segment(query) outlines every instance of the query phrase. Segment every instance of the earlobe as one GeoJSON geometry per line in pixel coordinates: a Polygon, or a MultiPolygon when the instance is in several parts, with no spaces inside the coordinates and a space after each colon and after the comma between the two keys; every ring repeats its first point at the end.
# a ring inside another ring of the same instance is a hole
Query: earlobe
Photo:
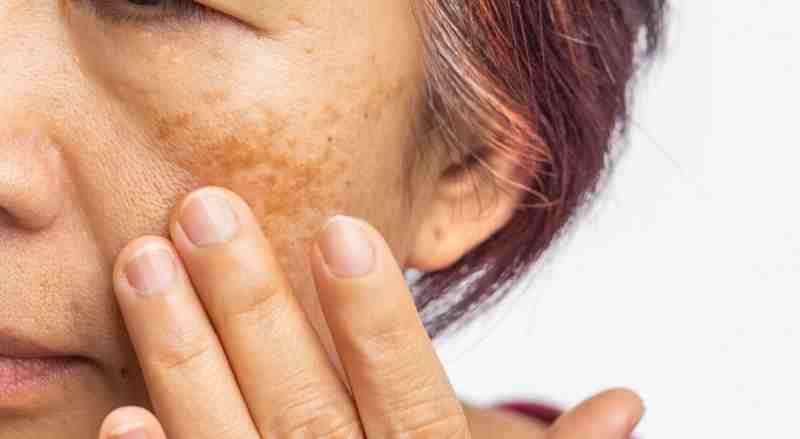
{"type": "Polygon", "coordinates": [[[471,250],[487,240],[509,222],[521,201],[524,189],[513,183],[517,161],[498,156],[466,165],[460,165],[461,169],[447,169],[437,180],[430,203],[420,215],[416,236],[407,263],[408,267],[424,271],[436,271],[444,269],[454,264],[471,250]]]}

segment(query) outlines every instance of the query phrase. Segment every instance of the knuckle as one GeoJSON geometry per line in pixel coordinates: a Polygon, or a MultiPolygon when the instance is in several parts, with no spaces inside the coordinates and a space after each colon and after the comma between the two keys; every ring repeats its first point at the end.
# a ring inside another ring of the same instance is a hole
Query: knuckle
{"type": "Polygon", "coordinates": [[[357,336],[352,344],[353,350],[357,360],[367,366],[377,367],[382,370],[395,370],[413,366],[407,359],[418,358],[413,353],[418,347],[407,331],[403,330],[390,329],[377,332],[372,334],[357,336]]]}
{"type": "Polygon", "coordinates": [[[240,321],[273,321],[285,308],[288,303],[284,294],[285,288],[279,278],[265,271],[249,271],[242,274],[236,279],[223,283],[229,285],[236,285],[236,300],[228,300],[223,304],[226,308],[225,313],[229,319],[240,321]]]}
{"type": "Polygon", "coordinates": [[[403,395],[384,395],[384,400],[396,401],[403,406],[407,406],[415,401],[425,401],[438,394],[445,394],[442,384],[447,380],[434,368],[419,358],[425,358],[423,346],[416,342],[404,331],[385,332],[379,335],[362,338],[353,343],[354,354],[352,358],[353,366],[373,372],[366,377],[369,387],[377,390],[401,388],[405,389],[403,395]]]}
{"type": "Polygon", "coordinates": [[[316,439],[357,439],[363,437],[360,422],[349,399],[346,395],[322,394],[318,391],[304,391],[301,396],[288,403],[283,410],[280,410],[275,418],[260,427],[260,431],[267,433],[265,437],[316,439]]]}
{"type": "Polygon", "coordinates": [[[432,405],[438,405],[438,401],[432,404],[420,404],[408,409],[402,416],[392,415],[390,430],[387,436],[392,438],[437,439],[468,439],[470,435],[467,421],[461,410],[432,407],[432,405]]]}
{"type": "Polygon", "coordinates": [[[366,386],[380,395],[375,395],[382,403],[381,412],[386,414],[382,420],[384,430],[380,436],[389,438],[420,439],[434,438],[439,439],[465,439],[470,437],[467,420],[462,407],[445,376],[438,370],[419,360],[427,355],[429,341],[413,336],[408,330],[392,325],[388,325],[367,335],[356,336],[351,345],[357,362],[361,363],[353,366],[372,370],[366,386]],[[403,389],[402,393],[393,393],[391,389],[403,389]]]}
{"type": "Polygon", "coordinates": [[[277,429],[274,435],[268,435],[265,437],[308,439],[360,439],[363,437],[359,426],[353,421],[348,421],[332,420],[324,418],[317,418],[301,423],[294,423],[277,429]]]}
{"type": "Polygon", "coordinates": [[[196,333],[190,332],[182,332],[164,337],[165,342],[158,347],[155,351],[146,356],[146,362],[152,368],[166,372],[190,370],[198,368],[202,364],[204,364],[208,356],[212,354],[213,348],[213,343],[208,338],[196,333]]]}

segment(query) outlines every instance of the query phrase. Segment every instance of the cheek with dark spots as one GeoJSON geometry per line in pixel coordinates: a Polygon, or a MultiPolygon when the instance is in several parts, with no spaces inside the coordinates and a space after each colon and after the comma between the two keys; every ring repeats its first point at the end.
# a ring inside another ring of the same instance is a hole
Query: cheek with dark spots
{"type": "MultiPolygon", "coordinates": [[[[157,140],[168,158],[197,178],[199,185],[216,185],[226,187],[243,196],[251,205],[265,228],[282,230],[307,226],[305,234],[309,234],[312,224],[323,221],[325,217],[346,209],[354,166],[353,153],[337,147],[333,134],[316,133],[310,134],[295,126],[290,126],[286,118],[263,107],[253,107],[248,109],[221,115],[213,120],[204,120],[189,113],[178,113],[162,120],[158,123],[157,140]]],[[[334,106],[324,106],[312,125],[331,130],[342,117],[334,106]]],[[[297,236],[299,230],[294,230],[293,235],[297,236]]]]}

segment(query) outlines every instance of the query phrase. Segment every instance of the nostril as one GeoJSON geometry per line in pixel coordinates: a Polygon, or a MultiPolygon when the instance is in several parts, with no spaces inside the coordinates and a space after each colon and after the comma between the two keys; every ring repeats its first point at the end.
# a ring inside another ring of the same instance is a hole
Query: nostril
{"type": "Polygon", "coordinates": [[[38,135],[25,136],[15,135],[6,138],[0,133],[0,185],[0,225],[16,227],[33,230],[46,228],[54,222],[62,210],[65,194],[63,185],[64,173],[63,165],[52,144],[46,136],[38,135]]]}

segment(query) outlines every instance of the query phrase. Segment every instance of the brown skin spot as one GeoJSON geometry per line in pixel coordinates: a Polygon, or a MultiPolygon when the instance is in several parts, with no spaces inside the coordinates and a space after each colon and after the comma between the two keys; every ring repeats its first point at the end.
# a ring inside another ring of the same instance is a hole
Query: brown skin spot
{"type": "Polygon", "coordinates": [[[201,94],[202,98],[205,104],[214,106],[218,105],[222,102],[227,101],[230,97],[230,92],[226,89],[219,89],[221,90],[208,91],[201,94]]]}
{"type": "Polygon", "coordinates": [[[402,97],[407,91],[407,81],[400,79],[374,87],[366,99],[364,104],[365,108],[364,115],[365,120],[371,117],[374,120],[380,120],[384,113],[384,109],[391,106],[394,102],[402,97]]]}
{"type": "MultiPolygon", "coordinates": [[[[237,121],[237,126],[218,136],[192,138],[190,149],[180,145],[164,146],[170,155],[178,157],[178,162],[202,180],[199,184],[221,185],[241,193],[250,203],[266,228],[288,218],[315,216],[322,217],[344,207],[339,187],[348,185],[343,182],[353,170],[353,160],[335,145],[333,136],[321,136],[319,145],[306,143],[296,136],[286,134],[287,121],[263,104],[242,109],[220,117],[219,119],[237,121]]],[[[206,121],[187,118],[185,113],[163,118],[159,125],[159,141],[172,145],[174,139],[185,138],[187,133],[207,133],[206,121]]],[[[333,105],[324,105],[313,124],[333,128],[341,118],[341,112],[333,105]]]]}
{"type": "Polygon", "coordinates": [[[318,123],[322,124],[323,126],[336,123],[340,121],[342,117],[340,112],[335,106],[331,104],[326,104],[323,108],[321,113],[319,117],[318,123]]]}
{"type": "Polygon", "coordinates": [[[159,141],[169,145],[162,147],[170,154],[177,155],[179,164],[187,168],[202,170],[201,174],[205,179],[215,175],[219,178],[228,177],[240,170],[249,170],[262,163],[266,162],[281,166],[288,166],[287,157],[276,147],[287,124],[284,120],[265,106],[256,105],[242,110],[231,112],[210,120],[189,117],[185,114],[178,114],[162,118],[158,123],[159,141]],[[212,136],[205,135],[212,124],[220,125],[219,133],[212,136]],[[253,126],[232,126],[225,129],[226,121],[234,121],[239,125],[246,121],[253,126]],[[186,135],[190,136],[189,146],[186,145],[186,135]],[[182,140],[182,144],[176,144],[178,139],[182,140]]]}
{"type": "Polygon", "coordinates": [[[177,134],[185,130],[191,121],[192,115],[188,113],[179,113],[171,117],[163,118],[157,123],[157,133],[156,138],[161,142],[168,142],[176,137],[177,134]]]}

